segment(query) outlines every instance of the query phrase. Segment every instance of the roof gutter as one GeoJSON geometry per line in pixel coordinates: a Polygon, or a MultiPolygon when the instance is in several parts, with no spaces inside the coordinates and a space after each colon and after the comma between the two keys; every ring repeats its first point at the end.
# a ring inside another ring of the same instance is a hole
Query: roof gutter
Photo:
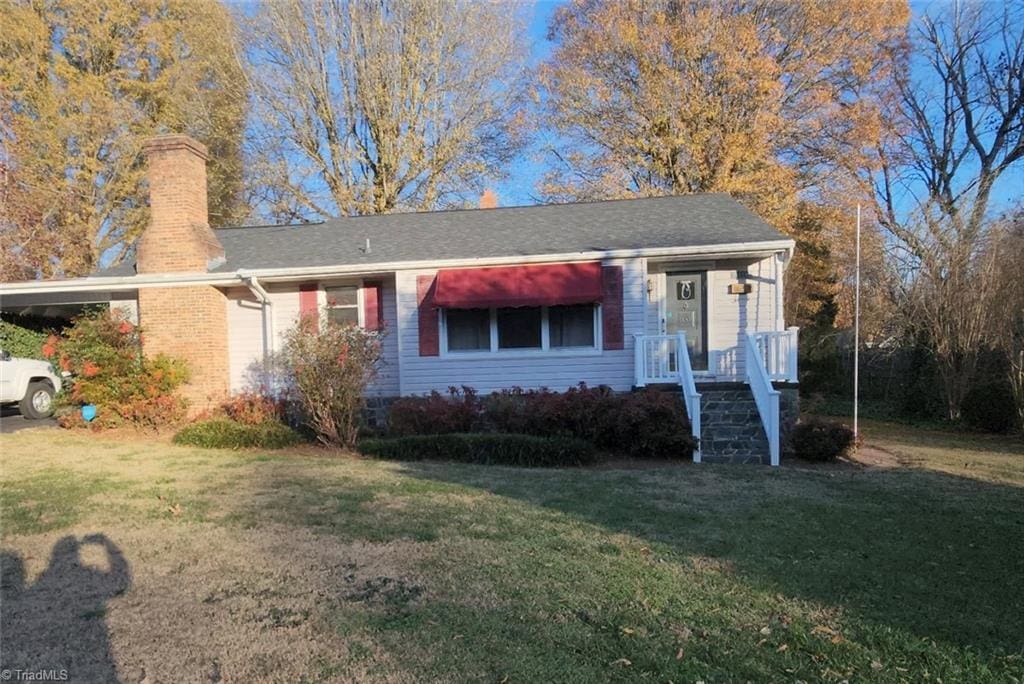
{"type": "Polygon", "coordinates": [[[247,285],[246,279],[255,276],[266,282],[272,281],[360,274],[369,274],[407,270],[526,264],[625,258],[690,257],[695,256],[724,258],[761,255],[781,251],[791,255],[796,243],[790,239],[778,240],[683,247],[598,250],[564,253],[499,257],[422,260],[324,266],[257,269],[243,269],[235,272],[179,274],[144,274],[131,276],[95,277],[0,284],[0,296],[7,295],[51,292],[100,291],[119,291],[161,287],[184,287],[200,285],[222,286],[247,285]]]}

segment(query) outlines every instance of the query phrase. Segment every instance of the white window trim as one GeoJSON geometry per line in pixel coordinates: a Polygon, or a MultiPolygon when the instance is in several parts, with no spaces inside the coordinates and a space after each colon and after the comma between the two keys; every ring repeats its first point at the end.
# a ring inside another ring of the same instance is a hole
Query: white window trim
{"type": "Polygon", "coordinates": [[[357,301],[355,305],[357,309],[357,325],[361,328],[365,328],[364,313],[364,288],[363,281],[354,282],[348,281],[349,282],[320,283],[318,291],[318,307],[322,313],[323,319],[320,324],[326,324],[326,318],[329,308],[351,308],[351,305],[340,307],[329,307],[326,290],[331,288],[342,287],[355,287],[357,291],[357,301]]]}
{"type": "Polygon", "coordinates": [[[442,308],[438,311],[439,321],[440,355],[447,358],[460,359],[496,359],[554,357],[562,358],[576,356],[600,356],[603,352],[602,323],[602,305],[598,302],[594,306],[594,344],[590,346],[568,347],[551,347],[548,311],[549,307],[542,307],[541,330],[541,348],[498,349],[497,308],[492,306],[489,310],[490,324],[490,350],[456,350],[452,351],[448,350],[446,309],[442,308]]]}

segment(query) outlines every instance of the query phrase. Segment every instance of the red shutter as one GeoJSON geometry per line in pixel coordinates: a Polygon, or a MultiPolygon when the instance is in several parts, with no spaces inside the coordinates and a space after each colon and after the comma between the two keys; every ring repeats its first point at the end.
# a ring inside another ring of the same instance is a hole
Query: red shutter
{"type": "Polygon", "coordinates": [[[434,301],[435,287],[435,276],[417,276],[418,329],[419,335],[419,356],[439,356],[439,329],[438,310],[434,301]]]}
{"type": "Polygon", "coordinates": [[[309,318],[314,321],[316,328],[319,329],[319,287],[318,283],[306,283],[299,286],[299,313],[301,319],[309,318]]]}
{"type": "Polygon", "coordinates": [[[364,327],[366,330],[375,331],[382,330],[384,326],[382,299],[382,282],[378,281],[368,281],[363,283],[363,313],[364,327]]]}
{"type": "Polygon", "coordinates": [[[620,350],[624,348],[623,291],[623,270],[621,266],[603,266],[602,271],[602,322],[603,350],[620,350]]]}

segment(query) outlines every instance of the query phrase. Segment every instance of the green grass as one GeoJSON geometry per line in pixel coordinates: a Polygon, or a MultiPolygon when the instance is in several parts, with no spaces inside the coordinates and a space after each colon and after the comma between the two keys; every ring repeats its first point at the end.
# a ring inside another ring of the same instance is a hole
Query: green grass
{"type": "MultiPolygon", "coordinates": [[[[147,563],[162,563],[160,544],[172,523],[184,525],[196,545],[207,535],[239,538],[257,532],[269,558],[284,541],[311,532],[318,552],[339,550],[335,561],[296,562],[289,572],[326,576],[325,588],[305,605],[288,604],[260,585],[260,573],[231,590],[258,598],[259,612],[248,628],[254,636],[312,624],[320,638],[343,638],[344,652],[322,646],[299,671],[266,673],[269,678],[440,681],[946,681],[1024,682],[1024,443],[870,422],[865,428],[869,446],[886,451],[894,467],[785,465],[781,467],[664,465],[626,470],[594,469],[535,470],[436,463],[382,463],[326,454],[269,455],[156,446],[143,451],[132,445],[136,465],[118,473],[117,488],[95,473],[98,467],[117,472],[118,450],[98,452],[88,466],[40,467],[7,479],[44,447],[47,432],[4,439],[4,544],[24,550],[39,532],[77,524],[122,532],[137,580],[127,602],[109,610],[143,610],[147,563]],[[169,501],[183,502],[181,514],[169,515],[160,509],[169,501]]],[[[203,611],[230,610],[230,596],[218,592],[216,571],[175,564],[183,582],[208,582],[203,611]]]]}

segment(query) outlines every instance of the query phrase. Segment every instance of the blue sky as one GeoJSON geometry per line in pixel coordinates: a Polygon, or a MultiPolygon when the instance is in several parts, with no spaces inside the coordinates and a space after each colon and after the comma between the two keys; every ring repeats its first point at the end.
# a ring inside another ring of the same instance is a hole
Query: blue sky
{"type": "MultiPolygon", "coordinates": [[[[537,203],[535,199],[536,186],[543,173],[543,166],[539,158],[540,154],[539,144],[535,144],[510,168],[508,178],[495,184],[494,188],[499,197],[499,203],[505,206],[531,204],[537,203]]],[[[562,3],[554,0],[540,0],[526,11],[527,35],[530,42],[530,55],[528,65],[532,68],[551,54],[552,44],[546,37],[548,27],[555,9],[562,3]]]]}

